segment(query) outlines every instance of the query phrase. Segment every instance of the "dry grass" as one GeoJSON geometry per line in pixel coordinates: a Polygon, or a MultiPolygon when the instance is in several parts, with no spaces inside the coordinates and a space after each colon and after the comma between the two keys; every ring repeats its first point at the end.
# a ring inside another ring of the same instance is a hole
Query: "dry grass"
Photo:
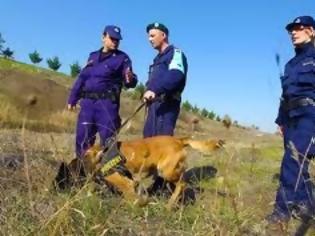
{"type": "MultiPolygon", "coordinates": [[[[3,83],[0,87],[0,156],[0,235],[153,235],[223,235],[285,235],[294,232],[297,222],[292,221],[286,231],[276,228],[267,227],[263,219],[271,211],[278,182],[273,180],[274,174],[278,172],[282,153],[282,145],[279,137],[250,129],[242,129],[232,126],[228,129],[224,128],[221,123],[197,116],[198,122],[194,127],[186,121],[194,120],[193,115],[186,113],[181,115],[176,132],[179,136],[193,135],[197,138],[220,138],[226,141],[226,149],[211,156],[204,156],[196,152],[190,152],[189,166],[211,165],[218,170],[216,178],[204,180],[197,184],[205,190],[198,195],[195,205],[182,206],[170,212],[165,209],[166,198],[153,198],[150,204],[143,208],[135,207],[132,203],[124,201],[120,196],[110,194],[108,190],[92,182],[87,182],[83,188],[60,193],[53,190],[52,183],[61,161],[70,161],[74,156],[74,130],[77,113],[64,111],[63,97],[52,111],[46,108],[55,97],[49,96],[45,99],[45,94],[35,94],[32,86],[29,84],[31,95],[40,98],[39,103],[28,102],[31,108],[24,109],[23,100],[14,100],[12,93],[19,94],[13,82],[10,88],[3,83]],[[31,117],[28,109],[35,111],[49,110],[44,114],[34,112],[31,117]]],[[[18,81],[18,75],[29,74],[25,81],[32,81],[32,77],[52,79],[58,84],[68,88],[72,81],[62,74],[54,73],[31,66],[0,58],[0,80],[11,76],[18,81]]],[[[120,139],[130,139],[141,136],[145,112],[141,111],[123,131],[120,139]]],[[[121,113],[123,119],[129,116],[140,102],[132,99],[133,93],[123,93],[121,113]]],[[[65,90],[50,82],[43,82],[41,88],[57,89],[64,96],[65,90]]]]}
{"type": "MultiPolygon", "coordinates": [[[[27,129],[39,132],[52,132],[50,131],[59,132],[73,132],[75,126],[76,118],[77,114],[75,113],[64,110],[62,111],[58,111],[51,114],[47,116],[45,116],[40,119],[27,120],[25,126],[27,129]]],[[[0,128],[21,128],[23,125],[23,119],[27,117],[27,111],[25,112],[21,111],[16,108],[9,102],[8,102],[6,97],[0,95],[0,128]]]]}
{"type": "MultiPolygon", "coordinates": [[[[20,163],[16,168],[0,167],[0,234],[7,235],[281,235],[281,230],[268,228],[263,220],[264,216],[271,211],[275,192],[278,182],[272,182],[272,177],[279,169],[281,151],[281,144],[273,145],[252,145],[236,147],[229,146],[224,150],[210,156],[203,156],[196,152],[190,152],[189,166],[211,165],[218,169],[217,178],[206,180],[198,183],[205,191],[198,195],[197,203],[169,212],[165,209],[166,198],[155,198],[147,207],[141,208],[136,207],[131,203],[125,201],[118,196],[114,196],[104,189],[92,182],[87,182],[82,189],[75,189],[62,193],[58,193],[53,190],[51,183],[57,171],[58,163],[62,160],[68,161],[73,158],[73,136],[63,133],[38,133],[24,130],[2,130],[0,134],[1,152],[3,156],[11,154],[11,158],[15,156],[23,156],[26,163],[20,163]]],[[[292,232],[296,226],[296,222],[292,221],[287,231],[292,232]]]]}

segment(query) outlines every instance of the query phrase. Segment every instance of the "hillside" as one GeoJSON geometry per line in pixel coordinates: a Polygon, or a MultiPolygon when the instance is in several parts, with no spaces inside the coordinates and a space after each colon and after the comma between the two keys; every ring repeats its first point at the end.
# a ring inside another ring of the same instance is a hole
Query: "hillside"
{"type": "MultiPolygon", "coordinates": [[[[44,131],[68,131],[73,132],[75,124],[76,115],[65,110],[69,90],[74,80],[70,77],[64,74],[55,72],[35,66],[0,58],[0,96],[1,98],[0,105],[3,111],[9,111],[5,114],[0,115],[1,126],[12,128],[20,127],[24,117],[27,117],[29,129],[40,131],[36,124],[40,127],[44,127],[44,131]]],[[[233,126],[229,129],[226,129],[221,122],[214,121],[189,112],[182,111],[177,126],[177,135],[195,135],[209,137],[215,137],[219,136],[223,138],[237,139],[241,136],[250,142],[254,136],[256,140],[263,140],[266,136],[268,139],[276,137],[256,130],[249,128],[241,128],[233,126]],[[193,119],[197,120],[198,124],[193,124],[193,119]]],[[[133,112],[141,101],[133,99],[133,91],[123,91],[120,112],[123,119],[133,112]]],[[[140,134],[143,126],[144,116],[144,109],[127,125],[128,129],[124,131],[132,134],[140,134]]]]}
{"type": "MultiPolygon", "coordinates": [[[[61,161],[70,161],[74,156],[74,130],[77,113],[65,111],[66,100],[73,79],[65,75],[22,63],[0,59],[0,141],[0,235],[173,235],[286,235],[295,231],[298,222],[294,221],[286,228],[267,226],[263,219],[271,211],[275,193],[278,184],[277,180],[282,150],[281,138],[275,135],[264,133],[254,129],[231,126],[230,130],[226,129],[221,122],[210,120],[188,112],[182,112],[177,125],[176,136],[192,136],[203,139],[216,138],[224,139],[226,144],[223,150],[210,154],[203,154],[189,149],[188,167],[209,166],[216,170],[216,176],[196,184],[203,190],[198,193],[196,203],[168,212],[165,208],[166,197],[155,197],[149,205],[143,208],[138,208],[101,188],[93,182],[89,182],[80,190],[74,189],[69,192],[58,193],[53,190],[51,183],[55,176],[61,161]]],[[[141,111],[122,131],[120,139],[124,140],[140,137],[145,113],[141,111]]],[[[121,108],[121,115],[123,119],[129,116],[139,104],[134,93],[124,91],[122,95],[121,108]]]]}

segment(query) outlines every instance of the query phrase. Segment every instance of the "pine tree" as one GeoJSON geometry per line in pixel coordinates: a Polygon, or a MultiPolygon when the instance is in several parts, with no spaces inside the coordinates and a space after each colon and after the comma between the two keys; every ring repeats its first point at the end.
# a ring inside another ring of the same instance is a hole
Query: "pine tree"
{"type": "Polygon", "coordinates": [[[32,63],[35,64],[39,63],[41,62],[43,58],[40,57],[39,53],[35,50],[34,52],[29,54],[29,57],[32,63]]]}
{"type": "Polygon", "coordinates": [[[203,108],[201,111],[201,114],[202,116],[207,118],[209,113],[207,109],[203,108]]]}
{"type": "Polygon", "coordinates": [[[81,67],[78,62],[74,62],[76,63],[70,64],[70,69],[71,71],[70,70],[71,77],[76,77],[81,71],[81,67]]]}
{"type": "Polygon", "coordinates": [[[189,102],[187,99],[184,103],[183,101],[182,108],[187,111],[191,111],[192,110],[192,106],[189,102]]]}
{"type": "Polygon", "coordinates": [[[145,87],[143,83],[140,82],[137,86],[136,85],[135,92],[136,90],[138,94],[139,93],[141,95],[143,95],[145,91],[145,87]]]}
{"type": "Polygon", "coordinates": [[[2,54],[3,45],[5,42],[5,41],[2,37],[1,32],[0,34],[0,54],[2,54]]]}
{"type": "Polygon", "coordinates": [[[232,120],[229,115],[225,115],[222,120],[222,122],[225,128],[226,127],[228,129],[229,129],[232,123],[232,120]]]}
{"type": "Polygon", "coordinates": [[[192,108],[192,112],[196,114],[199,114],[200,110],[197,105],[194,105],[192,108]]]}
{"type": "Polygon", "coordinates": [[[2,56],[3,54],[4,58],[11,59],[13,59],[14,50],[13,52],[8,46],[6,49],[2,51],[2,56]]]}
{"type": "Polygon", "coordinates": [[[214,119],[216,116],[216,114],[212,111],[208,113],[208,118],[212,120],[214,120],[214,119]]]}
{"type": "Polygon", "coordinates": [[[56,71],[60,68],[61,64],[58,57],[54,57],[52,58],[48,58],[47,61],[48,67],[53,70],[56,71]]]}

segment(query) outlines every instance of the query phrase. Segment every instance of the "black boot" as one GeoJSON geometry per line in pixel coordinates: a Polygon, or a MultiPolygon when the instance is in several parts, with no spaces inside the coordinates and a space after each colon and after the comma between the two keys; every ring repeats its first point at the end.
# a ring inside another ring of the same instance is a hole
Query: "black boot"
{"type": "Polygon", "coordinates": [[[270,215],[266,216],[265,220],[269,223],[267,224],[275,224],[284,223],[288,223],[291,217],[289,214],[286,214],[281,211],[280,211],[276,209],[274,209],[274,210],[270,215]]]}

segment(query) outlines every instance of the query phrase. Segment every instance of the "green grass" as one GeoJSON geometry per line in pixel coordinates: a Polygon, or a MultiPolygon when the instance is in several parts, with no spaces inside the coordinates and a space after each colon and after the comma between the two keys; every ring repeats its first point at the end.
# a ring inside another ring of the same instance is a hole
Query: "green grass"
{"type": "Polygon", "coordinates": [[[26,63],[20,62],[13,60],[2,58],[0,56],[0,70],[16,70],[28,73],[34,73],[32,74],[47,72],[53,74],[57,76],[63,76],[61,77],[71,78],[71,77],[65,74],[60,72],[56,72],[48,69],[39,67],[35,65],[31,65],[26,63]]]}
{"type": "Polygon", "coordinates": [[[74,79],[70,76],[61,72],[52,71],[52,70],[44,68],[38,66],[12,60],[3,58],[0,57],[0,79],[10,73],[14,73],[18,72],[19,74],[23,73],[31,75],[40,78],[45,79],[49,79],[54,81],[61,85],[66,86],[64,87],[69,87],[73,84],[74,79]]]}
{"type": "MultiPolygon", "coordinates": [[[[271,211],[277,184],[272,182],[270,174],[278,171],[280,150],[277,146],[266,146],[253,152],[246,148],[237,150],[230,149],[207,156],[191,153],[193,155],[199,155],[201,160],[190,165],[211,165],[218,169],[217,177],[202,181],[199,185],[205,190],[197,195],[197,200],[194,205],[182,206],[171,211],[165,210],[166,198],[153,198],[148,206],[141,208],[134,205],[118,196],[112,195],[94,183],[87,183],[83,189],[73,189],[69,192],[59,193],[52,190],[51,182],[57,172],[58,161],[63,160],[69,161],[72,157],[71,137],[64,134],[40,134],[26,131],[23,136],[8,131],[0,133],[0,143],[8,135],[13,135],[18,137],[14,144],[7,138],[7,145],[1,144],[3,153],[24,151],[28,158],[30,182],[25,179],[26,170],[22,166],[16,170],[0,168],[1,197],[0,208],[2,213],[0,220],[5,219],[0,227],[0,234],[7,235],[125,235],[246,235],[267,235],[266,232],[274,232],[270,235],[282,235],[277,231],[267,229],[263,217],[271,211]],[[274,168],[265,170],[265,164],[262,158],[267,155],[274,168]],[[257,153],[257,159],[254,163],[254,168],[250,167],[253,153],[257,153]],[[1,177],[10,176],[9,181],[5,183],[1,177]],[[25,139],[24,150],[20,143],[25,139]]],[[[294,220],[288,227],[291,233],[297,225],[294,220]]]]}

